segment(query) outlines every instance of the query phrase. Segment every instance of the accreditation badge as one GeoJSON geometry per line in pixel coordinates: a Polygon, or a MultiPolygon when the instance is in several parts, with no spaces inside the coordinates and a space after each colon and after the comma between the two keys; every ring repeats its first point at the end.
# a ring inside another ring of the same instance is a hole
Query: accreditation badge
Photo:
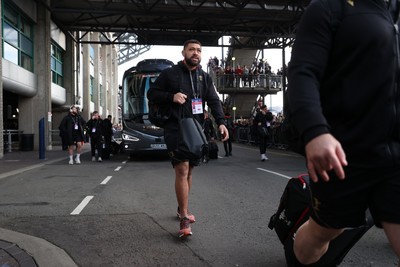
{"type": "Polygon", "coordinates": [[[202,100],[201,98],[196,98],[192,99],[192,112],[195,116],[197,114],[201,114],[203,113],[203,109],[202,100]]]}

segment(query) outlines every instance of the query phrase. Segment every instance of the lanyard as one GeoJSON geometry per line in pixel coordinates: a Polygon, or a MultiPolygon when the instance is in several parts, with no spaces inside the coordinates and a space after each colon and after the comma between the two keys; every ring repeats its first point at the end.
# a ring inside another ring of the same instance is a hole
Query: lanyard
{"type": "MultiPolygon", "coordinates": [[[[197,89],[197,85],[195,88],[193,80],[192,73],[193,72],[189,71],[190,81],[191,81],[192,93],[193,91],[194,98],[198,98],[197,89]]],[[[196,77],[198,80],[198,75],[196,75],[196,77]]],[[[197,68],[196,70],[196,74],[197,74],[197,68]]]]}

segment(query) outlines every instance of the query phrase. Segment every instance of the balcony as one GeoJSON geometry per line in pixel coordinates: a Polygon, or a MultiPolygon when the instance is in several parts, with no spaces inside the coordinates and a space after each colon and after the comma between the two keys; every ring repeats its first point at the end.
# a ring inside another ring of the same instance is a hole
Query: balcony
{"type": "Polygon", "coordinates": [[[283,89],[282,81],[282,75],[271,75],[265,74],[242,76],[238,76],[234,74],[228,74],[220,75],[216,74],[213,78],[218,92],[221,94],[250,94],[261,95],[276,94],[283,89]]]}

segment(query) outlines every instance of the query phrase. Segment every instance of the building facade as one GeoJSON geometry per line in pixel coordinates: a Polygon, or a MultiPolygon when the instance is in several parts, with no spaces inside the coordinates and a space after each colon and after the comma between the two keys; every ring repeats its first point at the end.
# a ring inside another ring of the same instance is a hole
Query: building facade
{"type": "Polygon", "coordinates": [[[111,45],[104,45],[96,44],[102,36],[95,32],[78,32],[65,34],[51,19],[50,12],[41,2],[27,0],[1,0],[1,45],[2,56],[0,60],[0,126],[3,131],[4,138],[0,140],[0,158],[13,149],[20,149],[20,139],[27,136],[32,139],[32,146],[34,150],[39,150],[39,133],[44,132],[44,145],[46,150],[51,150],[55,144],[59,144],[58,127],[61,120],[69,111],[70,105],[78,105],[85,120],[89,120],[91,112],[97,110],[103,118],[110,114],[117,124],[118,110],[118,47],[111,45]],[[74,40],[85,40],[84,44],[75,42],[74,40]],[[11,135],[12,144],[9,143],[11,135]]]}

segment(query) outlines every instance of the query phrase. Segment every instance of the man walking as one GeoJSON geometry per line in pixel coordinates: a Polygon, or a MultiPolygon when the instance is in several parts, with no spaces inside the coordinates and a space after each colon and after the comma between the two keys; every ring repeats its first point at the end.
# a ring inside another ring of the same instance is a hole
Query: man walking
{"type": "Polygon", "coordinates": [[[193,111],[193,115],[202,125],[204,118],[204,110],[205,102],[210,107],[224,141],[230,137],[224,123],[224,116],[220,100],[216,92],[215,87],[210,77],[202,70],[200,65],[202,48],[200,42],[196,40],[189,40],[184,43],[182,54],[184,59],[176,65],[161,72],[155,83],[150,88],[147,95],[149,101],[162,105],[168,105],[171,110],[171,115],[164,128],[164,137],[175,172],[175,188],[178,205],[177,215],[180,219],[180,224],[179,237],[185,237],[192,234],[191,227],[191,223],[195,223],[195,216],[188,211],[189,201],[189,195],[191,188],[193,167],[199,165],[201,158],[186,158],[180,154],[177,149],[179,132],[178,129],[178,120],[180,117],[180,106],[185,105],[188,110],[193,111]]]}
{"type": "Polygon", "coordinates": [[[99,115],[98,111],[94,111],[92,114],[92,118],[87,122],[87,130],[90,136],[91,150],[92,161],[96,161],[96,151],[97,149],[98,158],[98,162],[102,162],[102,147],[104,127],[103,126],[103,122],[99,115]]]}
{"type": "Polygon", "coordinates": [[[70,107],[70,111],[68,115],[64,117],[60,124],[59,128],[60,132],[60,136],[64,139],[63,142],[68,146],[69,164],[72,165],[74,164],[74,159],[73,154],[75,145],[77,153],[75,159],[75,164],[81,164],[80,157],[82,147],[84,143],[85,137],[84,139],[85,120],[79,115],[78,108],[74,105],[70,107]]]}

